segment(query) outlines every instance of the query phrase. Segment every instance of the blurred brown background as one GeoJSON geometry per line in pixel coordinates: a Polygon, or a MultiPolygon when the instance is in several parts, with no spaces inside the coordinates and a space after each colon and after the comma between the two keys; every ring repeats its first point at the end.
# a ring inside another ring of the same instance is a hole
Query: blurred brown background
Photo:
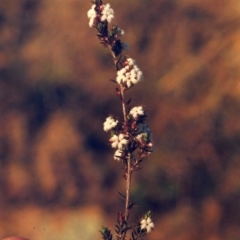
{"type": "MultiPolygon", "coordinates": [[[[95,30],[89,28],[86,14],[92,5],[88,0],[0,0],[0,210],[0,238],[12,235],[19,235],[34,240],[82,240],[100,239],[99,230],[102,225],[114,227],[115,213],[122,209],[123,204],[114,190],[124,191],[121,166],[112,159],[113,150],[107,145],[108,135],[102,131],[102,125],[108,114],[121,114],[120,104],[114,93],[115,86],[107,80],[116,77],[106,50],[97,42],[95,30]]],[[[132,105],[144,104],[148,110],[148,122],[154,134],[155,151],[145,163],[144,168],[134,175],[132,197],[138,204],[131,215],[133,219],[149,209],[153,210],[156,229],[145,239],[158,240],[240,240],[240,37],[240,1],[232,0],[139,0],[122,1],[111,0],[110,4],[115,10],[115,23],[125,30],[123,40],[130,45],[129,55],[137,61],[145,76],[145,81],[128,91],[128,97],[132,97],[132,105]]]]}

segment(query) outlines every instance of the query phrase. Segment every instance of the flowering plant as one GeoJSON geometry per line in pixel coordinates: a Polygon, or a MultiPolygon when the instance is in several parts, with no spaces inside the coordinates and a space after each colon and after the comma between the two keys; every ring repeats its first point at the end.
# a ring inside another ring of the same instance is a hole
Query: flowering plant
{"type": "MultiPolygon", "coordinates": [[[[117,73],[116,80],[111,80],[117,84],[116,93],[120,100],[122,105],[123,119],[112,116],[107,117],[103,125],[104,131],[109,132],[111,136],[109,140],[111,147],[116,149],[113,158],[124,165],[124,177],[126,181],[126,191],[125,195],[120,193],[118,194],[125,200],[125,205],[124,212],[117,212],[116,235],[117,233],[116,240],[125,240],[129,231],[131,231],[131,236],[130,240],[136,240],[148,233],[155,227],[151,219],[152,215],[150,211],[142,216],[135,225],[129,226],[130,215],[129,215],[130,211],[135,204],[130,198],[131,179],[133,172],[140,169],[140,165],[148,156],[153,150],[152,137],[151,131],[146,123],[146,119],[147,115],[144,106],[140,106],[130,107],[130,100],[126,101],[125,98],[125,92],[135,85],[143,80],[143,74],[133,59],[128,56],[123,54],[123,51],[127,49],[127,44],[123,43],[120,38],[125,33],[122,29],[115,25],[108,27],[114,17],[114,12],[109,3],[104,5],[102,0],[93,0],[91,9],[87,13],[89,20],[89,26],[97,29],[97,36],[101,44],[110,49],[112,59],[117,73]]],[[[113,236],[111,232],[108,228],[103,227],[101,231],[100,231],[104,240],[112,240],[113,236]]]]}

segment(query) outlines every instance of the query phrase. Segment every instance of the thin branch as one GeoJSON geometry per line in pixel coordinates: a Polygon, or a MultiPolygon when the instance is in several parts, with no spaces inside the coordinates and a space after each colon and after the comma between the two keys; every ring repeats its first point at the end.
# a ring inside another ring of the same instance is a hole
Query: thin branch
{"type": "Polygon", "coordinates": [[[129,208],[130,196],[131,180],[131,173],[132,175],[131,166],[131,154],[129,153],[127,158],[126,175],[126,193],[125,210],[125,221],[127,222],[129,218],[129,208]]]}

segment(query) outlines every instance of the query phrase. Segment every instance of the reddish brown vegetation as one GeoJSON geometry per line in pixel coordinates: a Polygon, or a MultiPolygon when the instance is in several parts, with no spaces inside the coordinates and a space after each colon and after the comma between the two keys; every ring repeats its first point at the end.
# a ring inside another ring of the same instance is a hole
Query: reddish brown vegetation
{"type": "MultiPolygon", "coordinates": [[[[50,219],[56,229],[78,229],[84,220],[77,222],[75,215],[69,209],[73,207],[80,208],[86,205],[100,206],[103,211],[90,211],[92,216],[97,215],[106,219],[113,216],[121,203],[114,189],[121,190],[121,176],[117,164],[112,159],[112,150],[107,145],[107,138],[102,129],[102,125],[109,112],[117,115],[116,105],[119,101],[114,98],[114,85],[107,80],[116,76],[111,67],[106,49],[100,49],[92,30],[88,26],[87,11],[90,7],[90,1],[62,0],[60,5],[58,0],[22,0],[16,1],[0,0],[0,7],[0,192],[1,227],[0,237],[20,234],[31,239],[42,239],[41,236],[49,236],[44,239],[53,239],[43,227],[37,231],[33,230],[36,219],[43,220],[41,227],[50,219]],[[64,208],[64,218],[59,224],[59,217],[56,213],[64,208]],[[44,218],[45,214],[50,217],[53,210],[55,218],[44,218]]],[[[150,126],[154,135],[155,153],[151,155],[148,166],[136,174],[133,183],[134,191],[133,198],[143,210],[153,210],[156,228],[148,237],[152,240],[188,240],[196,239],[215,240],[240,239],[240,183],[240,57],[240,5],[232,0],[215,1],[211,0],[162,1],[157,0],[141,1],[123,1],[111,0],[111,6],[115,9],[117,21],[125,31],[124,40],[131,46],[131,56],[137,60],[139,67],[144,71],[145,81],[135,87],[132,101],[134,105],[144,104],[148,110],[150,126]]],[[[96,233],[102,226],[96,220],[91,231],[96,233]]],[[[76,235],[72,234],[72,239],[77,239],[76,235]]],[[[67,239],[66,235],[62,234],[62,238],[67,239]]]]}

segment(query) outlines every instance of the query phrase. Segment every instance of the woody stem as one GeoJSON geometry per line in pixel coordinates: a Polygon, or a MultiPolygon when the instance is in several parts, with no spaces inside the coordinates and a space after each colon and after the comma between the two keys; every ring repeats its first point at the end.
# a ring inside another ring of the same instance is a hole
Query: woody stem
{"type": "Polygon", "coordinates": [[[132,175],[131,166],[131,155],[129,152],[127,157],[126,174],[126,191],[125,208],[125,212],[124,217],[125,215],[125,221],[127,222],[129,218],[129,209],[130,195],[131,179],[131,173],[132,175]]]}

